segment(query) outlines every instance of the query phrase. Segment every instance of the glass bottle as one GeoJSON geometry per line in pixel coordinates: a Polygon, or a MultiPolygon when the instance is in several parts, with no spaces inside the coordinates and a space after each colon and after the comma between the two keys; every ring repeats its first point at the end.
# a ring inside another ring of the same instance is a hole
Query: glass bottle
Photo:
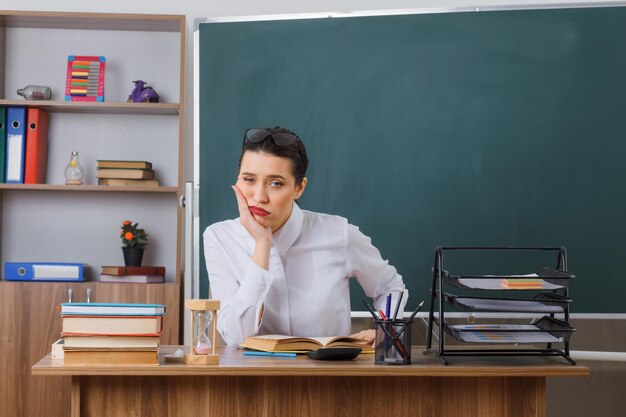
{"type": "Polygon", "coordinates": [[[78,152],[72,151],[70,160],[65,170],[65,185],[81,185],[84,173],[83,169],[79,162],[78,152]]]}
{"type": "Polygon", "coordinates": [[[50,87],[37,85],[29,85],[17,90],[17,94],[23,97],[28,100],[50,100],[52,95],[50,87]]]}
{"type": "Polygon", "coordinates": [[[193,347],[195,355],[208,355],[212,347],[211,341],[208,335],[209,329],[211,326],[213,317],[212,312],[208,311],[198,310],[194,312],[194,322],[195,338],[193,347]]]}

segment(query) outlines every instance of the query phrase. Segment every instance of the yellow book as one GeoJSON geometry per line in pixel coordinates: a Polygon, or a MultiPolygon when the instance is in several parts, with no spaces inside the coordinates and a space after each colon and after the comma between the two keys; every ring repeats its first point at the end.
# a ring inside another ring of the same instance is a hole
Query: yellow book
{"type": "Polygon", "coordinates": [[[162,320],[163,316],[94,316],[72,315],[64,315],[62,318],[62,332],[63,336],[84,336],[88,335],[99,336],[158,336],[162,330],[162,320]]]}
{"type": "Polygon", "coordinates": [[[115,168],[138,169],[145,169],[149,170],[152,169],[152,163],[147,161],[142,161],[120,160],[97,160],[97,169],[111,168],[115,168]]]}
{"type": "Polygon", "coordinates": [[[96,176],[98,178],[110,178],[133,179],[154,179],[154,171],[150,170],[142,169],[135,169],[107,168],[105,169],[98,169],[96,176]]]}
{"type": "Polygon", "coordinates": [[[72,365],[76,366],[85,365],[158,365],[158,349],[153,349],[149,350],[64,350],[64,365],[72,365]]]}
{"type": "Polygon", "coordinates": [[[158,180],[150,179],[143,180],[139,179],[128,179],[106,178],[98,178],[98,185],[107,186],[136,186],[157,187],[160,185],[158,180]]]}
{"type": "Polygon", "coordinates": [[[240,346],[246,348],[262,351],[271,352],[302,352],[311,351],[322,348],[356,347],[362,348],[364,352],[372,351],[371,345],[365,344],[359,339],[347,336],[325,337],[298,337],[279,335],[263,335],[261,336],[252,336],[245,340],[240,346]]]}

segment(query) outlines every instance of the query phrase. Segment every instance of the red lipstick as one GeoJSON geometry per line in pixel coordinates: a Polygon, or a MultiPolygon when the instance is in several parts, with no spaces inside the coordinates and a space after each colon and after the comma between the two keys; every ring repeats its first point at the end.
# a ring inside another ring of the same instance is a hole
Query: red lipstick
{"type": "Polygon", "coordinates": [[[268,216],[270,213],[263,209],[259,207],[254,206],[250,206],[249,208],[251,212],[255,215],[263,217],[268,216]]]}

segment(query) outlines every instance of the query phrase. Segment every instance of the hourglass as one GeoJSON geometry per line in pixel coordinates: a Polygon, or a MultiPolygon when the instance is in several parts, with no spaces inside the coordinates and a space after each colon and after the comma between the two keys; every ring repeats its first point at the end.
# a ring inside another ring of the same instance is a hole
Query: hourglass
{"type": "Polygon", "coordinates": [[[219,363],[219,355],[215,353],[216,323],[217,310],[220,309],[220,300],[188,299],[185,302],[185,308],[190,310],[190,322],[191,326],[190,337],[190,352],[184,355],[184,364],[206,365],[219,363]]]}

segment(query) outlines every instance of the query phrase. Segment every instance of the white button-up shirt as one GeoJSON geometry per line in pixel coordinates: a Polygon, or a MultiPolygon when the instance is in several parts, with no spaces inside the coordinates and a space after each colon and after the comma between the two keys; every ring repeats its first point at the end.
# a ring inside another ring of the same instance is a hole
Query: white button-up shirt
{"type": "MultiPolygon", "coordinates": [[[[259,334],[276,334],[300,336],[330,336],[347,335],[351,333],[349,286],[349,277],[355,277],[366,294],[374,299],[375,308],[385,310],[387,294],[391,293],[394,304],[404,287],[402,278],[388,262],[382,259],[379,251],[371,244],[371,240],[343,217],[304,211],[294,204],[291,216],[281,229],[273,234],[269,262],[269,271],[257,266],[251,259],[255,244],[253,239],[237,219],[215,223],[204,231],[204,248],[212,298],[221,300],[221,307],[217,320],[217,327],[224,341],[230,345],[238,345],[251,336],[259,334]]],[[[401,313],[409,295],[404,294],[400,308],[401,313]]]]}

